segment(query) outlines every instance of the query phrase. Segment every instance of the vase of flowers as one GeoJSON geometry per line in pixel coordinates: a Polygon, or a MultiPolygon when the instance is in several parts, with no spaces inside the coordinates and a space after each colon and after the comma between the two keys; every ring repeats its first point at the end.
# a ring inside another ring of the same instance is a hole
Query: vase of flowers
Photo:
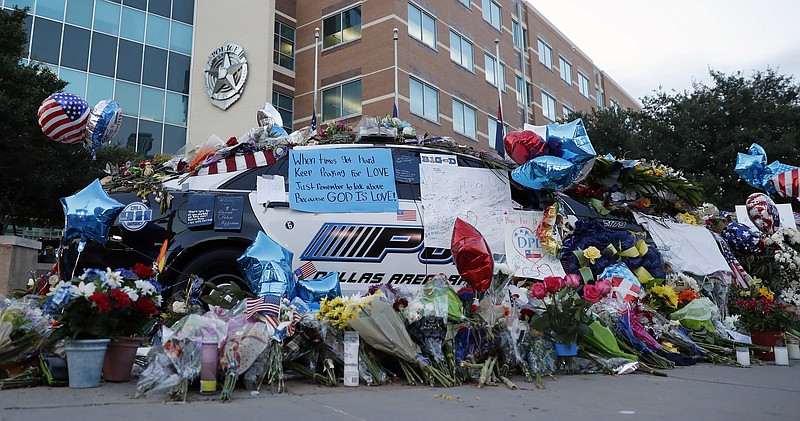
{"type": "MultiPolygon", "coordinates": [[[[765,296],[755,298],[737,298],[731,311],[738,316],[737,326],[751,333],[751,337],[754,344],[772,348],[780,344],[781,338],[786,329],[797,321],[797,315],[791,311],[783,304],[777,302],[765,296]]],[[[770,351],[762,355],[761,360],[774,361],[774,352],[770,351]]]]}
{"type": "MultiPolygon", "coordinates": [[[[145,274],[145,266],[135,266],[135,270],[86,269],[83,275],[68,282],[61,281],[54,286],[49,300],[45,307],[57,316],[58,324],[50,338],[52,342],[67,338],[66,344],[70,387],[95,387],[99,385],[100,374],[103,370],[107,345],[112,337],[124,337],[139,336],[138,343],[124,347],[129,354],[132,347],[135,359],[135,348],[141,340],[141,336],[154,322],[152,318],[161,302],[160,287],[155,281],[146,279],[146,276],[155,276],[151,270],[145,274]],[[142,276],[137,275],[137,270],[142,276]]],[[[134,358],[123,359],[126,366],[119,367],[121,376],[112,376],[106,380],[125,381],[129,378],[134,358]],[[123,378],[126,371],[128,378],[123,378]]],[[[112,356],[106,366],[122,364],[117,356],[112,356]]]]}

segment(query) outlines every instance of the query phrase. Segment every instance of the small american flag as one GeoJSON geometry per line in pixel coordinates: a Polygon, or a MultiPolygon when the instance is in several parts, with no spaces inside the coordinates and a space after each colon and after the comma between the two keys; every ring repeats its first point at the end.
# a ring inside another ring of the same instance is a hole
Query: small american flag
{"type": "Polygon", "coordinates": [[[417,218],[417,214],[416,210],[411,209],[407,210],[399,209],[397,211],[397,220],[399,221],[403,221],[416,222],[417,218]]]}
{"type": "Polygon", "coordinates": [[[739,287],[747,289],[749,284],[748,279],[752,281],[752,279],[733,254],[726,241],[716,234],[714,236],[722,252],[723,256],[728,263],[732,271],[733,279],[739,287]]]}
{"type": "Polygon", "coordinates": [[[281,298],[273,295],[267,295],[263,297],[253,298],[247,299],[246,306],[246,313],[250,316],[256,313],[266,313],[267,315],[276,316],[279,314],[280,308],[281,298]]]}
{"type": "Polygon", "coordinates": [[[317,270],[313,262],[309,261],[298,268],[294,272],[296,276],[300,279],[308,279],[317,272],[317,270]]]}
{"type": "Polygon", "coordinates": [[[73,144],[83,141],[86,135],[86,126],[89,119],[90,111],[88,104],[81,98],[75,95],[68,93],[56,93],[47,98],[42,104],[38,110],[38,121],[43,133],[52,139],[60,143],[73,144]]]}

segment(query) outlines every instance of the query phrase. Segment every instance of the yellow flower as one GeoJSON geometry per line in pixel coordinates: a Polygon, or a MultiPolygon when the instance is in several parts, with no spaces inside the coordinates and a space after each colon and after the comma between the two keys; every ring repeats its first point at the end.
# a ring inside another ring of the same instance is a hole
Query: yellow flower
{"type": "Polygon", "coordinates": [[[770,300],[774,300],[774,293],[772,292],[767,288],[763,286],[762,286],[758,288],[758,291],[759,295],[770,300]]]}
{"type": "Polygon", "coordinates": [[[665,171],[661,169],[655,169],[654,171],[656,176],[663,176],[665,173],[665,171]]]}
{"type": "Polygon", "coordinates": [[[601,256],[601,252],[596,247],[592,246],[589,247],[582,251],[584,252],[583,253],[584,257],[588,259],[591,263],[592,264],[594,264],[596,259],[599,259],[601,256]]]}
{"type": "Polygon", "coordinates": [[[694,225],[698,225],[698,222],[695,216],[687,212],[683,213],[679,213],[677,216],[684,222],[688,224],[694,225]]]}
{"type": "Polygon", "coordinates": [[[672,308],[677,308],[678,303],[678,299],[677,295],[672,287],[668,285],[657,285],[652,287],[649,292],[654,295],[658,296],[664,299],[666,303],[666,305],[672,308]]]}
{"type": "Polygon", "coordinates": [[[665,341],[660,344],[668,351],[674,353],[680,353],[680,352],[675,345],[669,342],[668,342],[665,341]]]}

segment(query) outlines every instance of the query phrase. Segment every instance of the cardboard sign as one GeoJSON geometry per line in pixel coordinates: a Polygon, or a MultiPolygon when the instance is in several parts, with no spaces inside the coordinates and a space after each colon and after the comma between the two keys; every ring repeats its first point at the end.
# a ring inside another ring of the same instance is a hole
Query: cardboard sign
{"type": "Polygon", "coordinates": [[[549,276],[565,276],[566,274],[558,258],[545,252],[541,246],[536,234],[536,230],[542,219],[543,211],[525,211],[509,210],[505,215],[505,247],[507,263],[511,268],[516,268],[515,276],[538,279],[543,279],[549,276]]]}
{"type": "Polygon", "coordinates": [[[190,194],[188,200],[187,221],[186,223],[188,227],[196,227],[210,225],[213,223],[214,195],[206,194],[190,194]]]}
{"type": "Polygon", "coordinates": [[[214,230],[241,230],[244,201],[244,196],[216,196],[216,201],[214,211],[214,230]]]}
{"type": "Polygon", "coordinates": [[[289,184],[290,208],[299,211],[324,213],[337,212],[397,212],[398,204],[391,151],[387,149],[373,148],[349,148],[347,149],[310,149],[290,151],[289,184]]]}

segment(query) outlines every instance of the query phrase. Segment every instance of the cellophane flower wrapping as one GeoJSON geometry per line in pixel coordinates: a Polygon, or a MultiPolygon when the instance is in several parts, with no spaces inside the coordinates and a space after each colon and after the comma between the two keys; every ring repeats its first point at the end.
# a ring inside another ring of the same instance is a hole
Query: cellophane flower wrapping
{"type": "Polygon", "coordinates": [[[27,299],[8,299],[0,295],[0,365],[23,361],[34,355],[39,351],[47,336],[50,323],[50,318],[42,313],[39,302],[27,299]]]}
{"type": "Polygon", "coordinates": [[[417,363],[420,356],[419,348],[410,337],[403,321],[390,304],[376,295],[372,295],[362,308],[356,318],[349,320],[349,326],[359,333],[360,338],[376,349],[411,363],[417,363]]]}
{"type": "Polygon", "coordinates": [[[443,364],[445,360],[444,346],[446,341],[448,320],[457,322],[463,319],[463,308],[460,300],[455,292],[443,275],[438,275],[430,280],[409,298],[408,306],[403,309],[403,313],[408,323],[408,331],[416,342],[421,346],[425,354],[438,363],[443,364]]]}

